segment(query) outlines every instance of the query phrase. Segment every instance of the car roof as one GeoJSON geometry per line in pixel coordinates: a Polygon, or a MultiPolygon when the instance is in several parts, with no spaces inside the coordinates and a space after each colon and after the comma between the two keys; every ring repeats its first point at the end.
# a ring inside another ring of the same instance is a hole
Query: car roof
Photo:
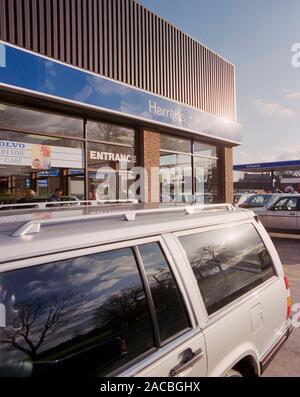
{"type": "Polygon", "coordinates": [[[89,207],[56,211],[43,211],[10,215],[0,217],[0,245],[6,249],[1,249],[0,264],[17,260],[76,249],[95,246],[139,238],[158,235],[165,233],[213,225],[224,224],[253,218],[254,214],[250,211],[244,210],[238,210],[229,204],[221,206],[208,205],[204,206],[178,206],[142,209],[136,205],[129,208],[108,210],[107,208],[89,208],[89,207]],[[24,223],[28,232],[17,236],[19,231],[24,231],[24,223]],[[38,228],[38,232],[32,232],[31,227],[38,228]]]}

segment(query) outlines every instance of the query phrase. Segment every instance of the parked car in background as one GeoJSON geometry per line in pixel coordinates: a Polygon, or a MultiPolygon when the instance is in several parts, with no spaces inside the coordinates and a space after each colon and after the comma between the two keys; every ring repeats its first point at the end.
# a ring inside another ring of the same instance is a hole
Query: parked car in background
{"type": "Polygon", "coordinates": [[[254,211],[260,211],[267,208],[275,202],[280,195],[279,194],[275,194],[269,193],[271,194],[258,194],[250,195],[243,203],[239,205],[239,208],[250,209],[254,211]]]}
{"type": "Polygon", "coordinates": [[[288,282],[273,243],[262,225],[251,211],[236,209],[229,204],[164,208],[141,209],[137,206],[110,212],[106,208],[89,206],[42,210],[36,214],[26,214],[27,220],[21,221],[21,215],[7,215],[0,224],[0,244],[2,248],[0,258],[0,376],[46,376],[52,380],[56,376],[94,376],[185,377],[224,376],[229,377],[260,376],[292,332],[291,303],[288,282]]]}
{"type": "Polygon", "coordinates": [[[266,208],[259,212],[259,217],[264,226],[270,231],[274,231],[293,232],[300,233],[300,194],[281,194],[274,203],[270,205],[266,208]]]}

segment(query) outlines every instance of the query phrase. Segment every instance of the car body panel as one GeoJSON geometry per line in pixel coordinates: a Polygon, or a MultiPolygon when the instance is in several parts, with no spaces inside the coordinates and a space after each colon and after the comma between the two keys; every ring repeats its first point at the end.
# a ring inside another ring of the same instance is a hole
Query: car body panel
{"type": "MultiPolygon", "coordinates": [[[[1,252],[0,265],[0,273],[72,258],[154,242],[159,242],[175,279],[190,319],[190,328],[175,336],[158,349],[154,350],[117,372],[115,376],[152,376],[167,377],[172,375],[197,377],[208,376],[222,376],[245,357],[251,357],[257,375],[261,375],[261,361],[267,357],[272,346],[276,345],[286,325],[287,301],[287,294],[282,266],[274,245],[264,228],[251,211],[243,210],[227,211],[203,211],[189,215],[184,211],[176,213],[163,213],[144,215],[132,222],[124,221],[122,216],[99,219],[88,219],[79,209],[78,221],[70,222],[64,210],[60,219],[49,225],[42,226],[39,233],[25,235],[21,237],[12,237],[13,233],[23,222],[4,222],[0,227],[0,242],[7,248],[1,252]],[[180,236],[206,232],[243,224],[251,224],[256,229],[271,257],[274,265],[275,275],[262,284],[252,289],[211,315],[208,315],[198,284],[188,259],[179,240],[180,236]]],[[[57,216],[57,212],[44,211],[44,216],[57,216]]],[[[87,213],[92,210],[86,209],[87,213]]]]}

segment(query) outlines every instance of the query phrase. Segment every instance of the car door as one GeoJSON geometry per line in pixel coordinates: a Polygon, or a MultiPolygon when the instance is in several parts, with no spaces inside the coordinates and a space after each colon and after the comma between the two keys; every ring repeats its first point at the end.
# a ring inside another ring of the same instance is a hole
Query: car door
{"type": "Polygon", "coordinates": [[[23,260],[13,264],[2,264],[0,271],[0,376],[18,376],[24,368],[24,376],[99,376],[204,376],[207,370],[205,345],[202,333],[197,326],[185,292],[179,278],[162,247],[159,236],[153,238],[89,248],[68,253],[48,255],[31,259],[29,267],[24,267],[23,260]],[[17,336],[18,344],[14,342],[17,336]]]}
{"type": "Polygon", "coordinates": [[[156,343],[160,345],[158,349],[134,367],[121,375],[125,376],[152,377],[201,377],[206,376],[207,370],[206,351],[204,337],[202,332],[195,320],[184,285],[164,242],[160,240],[137,245],[137,258],[141,265],[148,284],[148,291],[151,295],[150,303],[152,315],[154,319],[154,331],[156,335],[156,343]]]}
{"type": "Polygon", "coordinates": [[[275,331],[281,327],[286,315],[285,291],[282,281],[277,277],[271,257],[265,246],[254,225],[247,222],[242,222],[232,225],[215,227],[178,233],[179,240],[185,252],[193,272],[207,312],[207,324],[203,331],[207,348],[208,376],[223,376],[243,355],[251,355],[256,358],[263,353],[274,339],[275,331]],[[269,288],[265,288],[268,283],[269,288]]]}
{"type": "Polygon", "coordinates": [[[276,204],[266,211],[265,215],[266,221],[265,220],[267,229],[288,230],[295,230],[297,227],[297,214],[298,198],[290,196],[282,197],[278,200],[276,204]]]}

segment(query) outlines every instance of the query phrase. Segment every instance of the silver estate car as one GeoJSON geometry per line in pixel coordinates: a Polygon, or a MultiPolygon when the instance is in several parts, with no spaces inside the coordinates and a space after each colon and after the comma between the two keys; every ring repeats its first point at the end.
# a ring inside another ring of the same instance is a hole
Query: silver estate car
{"type": "Polygon", "coordinates": [[[300,233],[300,194],[280,194],[274,203],[261,211],[257,212],[261,221],[266,228],[271,231],[275,231],[292,232],[300,233]]]}
{"type": "Polygon", "coordinates": [[[92,206],[30,210],[1,211],[0,227],[0,376],[28,377],[49,376],[116,376],[171,377],[260,376],[290,335],[292,328],[290,291],[280,260],[272,242],[258,218],[251,211],[235,209],[231,204],[142,209],[138,206],[114,209],[92,206]]]}

